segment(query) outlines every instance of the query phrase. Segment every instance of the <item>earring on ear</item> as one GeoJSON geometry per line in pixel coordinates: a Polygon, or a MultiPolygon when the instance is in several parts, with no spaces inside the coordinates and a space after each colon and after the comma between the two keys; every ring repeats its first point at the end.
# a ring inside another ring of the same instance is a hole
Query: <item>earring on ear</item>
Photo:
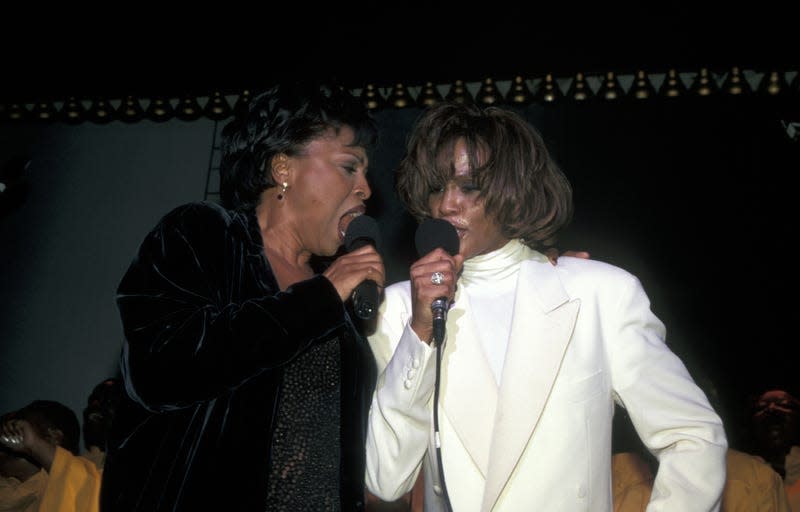
{"type": "Polygon", "coordinates": [[[278,201],[279,200],[283,200],[286,191],[288,187],[288,183],[284,181],[281,185],[281,190],[277,196],[278,201]]]}

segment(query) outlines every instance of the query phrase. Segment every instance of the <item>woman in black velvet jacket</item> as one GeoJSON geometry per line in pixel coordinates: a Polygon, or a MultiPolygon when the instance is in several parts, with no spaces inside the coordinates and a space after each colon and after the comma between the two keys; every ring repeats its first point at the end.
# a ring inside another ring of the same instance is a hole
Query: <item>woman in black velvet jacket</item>
{"type": "Polygon", "coordinates": [[[349,221],[363,213],[370,189],[366,179],[368,152],[376,143],[376,127],[359,101],[338,88],[294,85],[274,88],[252,99],[246,112],[225,128],[222,167],[222,204],[194,203],[171,210],[147,236],[120,284],[117,299],[125,334],[121,367],[130,403],[116,415],[100,493],[102,511],[364,510],[364,465],[366,417],[375,380],[375,364],[370,349],[351,321],[344,304],[358,284],[368,278],[383,286],[385,266],[371,244],[343,255],[340,250],[349,221]],[[337,256],[326,268],[312,268],[319,258],[337,256]]]}

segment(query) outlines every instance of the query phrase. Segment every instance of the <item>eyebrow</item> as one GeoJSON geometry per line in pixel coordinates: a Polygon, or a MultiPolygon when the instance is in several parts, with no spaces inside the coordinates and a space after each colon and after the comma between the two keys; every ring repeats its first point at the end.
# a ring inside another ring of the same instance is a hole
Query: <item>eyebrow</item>
{"type": "MultiPolygon", "coordinates": [[[[346,154],[354,158],[362,165],[367,166],[366,159],[366,155],[362,156],[354,152],[347,152],[346,154]]],[[[347,145],[346,148],[357,148],[366,149],[362,146],[358,145],[347,145]]]]}

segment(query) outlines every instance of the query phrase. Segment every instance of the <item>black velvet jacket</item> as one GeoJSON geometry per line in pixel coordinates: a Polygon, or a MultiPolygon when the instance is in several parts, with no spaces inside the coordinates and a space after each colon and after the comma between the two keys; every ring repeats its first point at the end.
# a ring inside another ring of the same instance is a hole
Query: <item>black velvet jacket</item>
{"type": "Polygon", "coordinates": [[[341,426],[340,493],[342,511],[363,510],[366,420],[375,380],[375,362],[366,341],[356,332],[334,287],[325,277],[317,276],[280,292],[264,252],[257,220],[252,212],[227,211],[212,203],[194,203],[173,209],[147,236],[119,286],[117,299],[125,334],[121,364],[130,402],[116,414],[101,487],[101,511],[265,511],[269,458],[276,411],[281,399],[282,370],[288,362],[314,344],[337,336],[340,341],[341,367],[341,426]]]}

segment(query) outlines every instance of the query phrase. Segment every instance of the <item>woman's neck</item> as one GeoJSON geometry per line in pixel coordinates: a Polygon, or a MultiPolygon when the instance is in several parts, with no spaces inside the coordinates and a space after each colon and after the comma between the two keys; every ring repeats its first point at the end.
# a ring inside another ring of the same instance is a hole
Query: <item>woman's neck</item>
{"type": "Polygon", "coordinates": [[[284,219],[279,207],[268,207],[271,202],[263,202],[256,210],[256,215],[258,222],[265,254],[269,262],[280,288],[284,290],[294,283],[311,278],[314,274],[310,264],[311,253],[302,247],[296,232],[289,221],[284,219]]]}

